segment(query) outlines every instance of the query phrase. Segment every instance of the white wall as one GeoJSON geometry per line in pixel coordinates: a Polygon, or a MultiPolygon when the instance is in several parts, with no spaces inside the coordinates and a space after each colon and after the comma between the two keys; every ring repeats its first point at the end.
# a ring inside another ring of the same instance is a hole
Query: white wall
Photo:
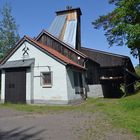
{"type": "Polygon", "coordinates": [[[87,93],[88,97],[92,97],[96,98],[100,97],[104,97],[103,92],[102,85],[101,84],[98,84],[94,85],[88,85],[88,92],[87,93]]]}
{"type": "MultiPolygon", "coordinates": [[[[35,64],[33,70],[28,70],[27,69],[26,78],[27,81],[26,88],[27,86],[26,93],[27,91],[26,96],[29,103],[31,101],[29,100],[33,100],[37,103],[51,102],[58,103],[67,103],[68,101],[67,90],[66,71],[66,66],[57,61],[53,58],[45,54],[41,51],[38,50],[38,49],[27,42],[26,41],[26,45],[29,49],[28,54],[29,52],[29,57],[27,57],[28,59],[35,58],[35,64]],[[50,66],[53,75],[52,80],[52,87],[50,88],[43,88],[40,83],[40,72],[44,72],[49,71],[48,65],[49,66],[50,66]],[[32,71],[32,73],[30,72],[32,71]],[[31,85],[32,83],[32,87],[31,85]],[[32,99],[33,98],[35,99],[32,99]]],[[[7,60],[10,61],[21,60],[23,57],[23,51],[22,51],[25,46],[23,43],[18,50],[7,60]]]]}
{"type": "Polygon", "coordinates": [[[32,99],[31,92],[32,94],[31,88],[32,90],[31,77],[31,68],[27,68],[26,73],[26,99],[27,103],[31,103],[32,99]]]}

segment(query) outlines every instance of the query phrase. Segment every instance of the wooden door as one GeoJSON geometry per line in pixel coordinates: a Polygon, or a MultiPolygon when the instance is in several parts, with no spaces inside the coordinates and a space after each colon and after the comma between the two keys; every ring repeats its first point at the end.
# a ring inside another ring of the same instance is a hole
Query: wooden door
{"type": "Polygon", "coordinates": [[[26,69],[17,68],[15,69],[7,69],[5,73],[5,102],[18,103],[26,103],[26,69]]]}

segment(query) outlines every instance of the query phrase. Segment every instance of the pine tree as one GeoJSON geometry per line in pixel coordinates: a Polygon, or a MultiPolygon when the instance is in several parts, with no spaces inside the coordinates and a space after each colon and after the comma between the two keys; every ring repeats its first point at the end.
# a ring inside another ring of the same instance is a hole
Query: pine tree
{"type": "Polygon", "coordinates": [[[3,7],[0,12],[0,16],[2,17],[0,21],[0,58],[3,58],[14,45],[19,39],[18,29],[18,25],[17,27],[14,17],[11,15],[12,9],[10,5],[6,3],[3,7]]]}

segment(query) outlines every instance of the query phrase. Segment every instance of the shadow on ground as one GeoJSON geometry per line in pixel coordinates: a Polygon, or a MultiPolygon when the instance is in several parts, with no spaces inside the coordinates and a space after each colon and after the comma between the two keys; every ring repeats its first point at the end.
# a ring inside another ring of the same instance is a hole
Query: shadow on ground
{"type": "Polygon", "coordinates": [[[36,138],[39,134],[45,131],[46,130],[41,130],[33,133],[29,133],[29,131],[33,129],[35,127],[31,127],[24,129],[22,129],[18,127],[19,128],[15,128],[11,130],[7,131],[0,130],[0,140],[28,140],[32,139],[37,140],[44,140],[41,138],[36,138]]]}

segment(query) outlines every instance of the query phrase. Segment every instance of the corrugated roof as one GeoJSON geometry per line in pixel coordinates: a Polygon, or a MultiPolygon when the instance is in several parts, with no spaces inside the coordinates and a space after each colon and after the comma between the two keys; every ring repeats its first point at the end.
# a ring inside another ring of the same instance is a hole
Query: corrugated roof
{"type": "Polygon", "coordinates": [[[49,29],[48,28],[48,32],[64,42],[74,48],[76,48],[76,39],[77,23],[77,18],[76,13],[70,13],[68,14],[67,12],[62,15],[57,15],[53,21],[49,29]]]}
{"type": "Polygon", "coordinates": [[[64,35],[63,41],[68,44],[74,48],[75,48],[76,42],[76,32],[77,24],[77,20],[73,20],[71,21],[67,21],[66,26],[65,34],[64,35]]]}
{"type": "Polygon", "coordinates": [[[59,38],[60,34],[61,36],[62,29],[65,23],[66,19],[66,15],[59,15],[61,16],[56,16],[51,25],[49,29],[48,28],[48,32],[55,36],[59,38]]]}

